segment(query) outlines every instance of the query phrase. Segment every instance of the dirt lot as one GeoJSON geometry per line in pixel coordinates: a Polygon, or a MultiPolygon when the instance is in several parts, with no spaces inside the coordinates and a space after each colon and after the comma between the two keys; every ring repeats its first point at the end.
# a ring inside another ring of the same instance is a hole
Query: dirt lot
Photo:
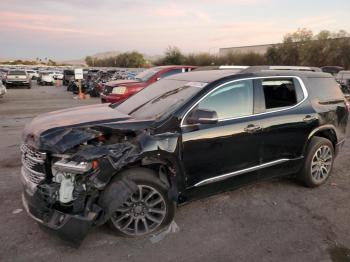
{"type": "Polygon", "coordinates": [[[349,173],[350,163],[350,138],[347,142],[345,148],[335,163],[333,175],[322,188],[310,189],[299,186],[291,180],[285,179],[259,183],[234,191],[191,203],[179,208],[175,220],[181,231],[166,236],[163,240],[153,244],[148,237],[137,239],[125,239],[114,236],[104,227],[92,230],[79,249],[72,248],[42,229],[22,210],[21,195],[19,146],[21,142],[21,133],[25,124],[38,114],[58,109],[86,104],[100,103],[97,98],[83,101],[76,100],[61,87],[34,87],[30,90],[22,89],[10,89],[6,96],[0,100],[0,261],[155,261],[350,261],[350,237],[350,177],[349,173]]]}

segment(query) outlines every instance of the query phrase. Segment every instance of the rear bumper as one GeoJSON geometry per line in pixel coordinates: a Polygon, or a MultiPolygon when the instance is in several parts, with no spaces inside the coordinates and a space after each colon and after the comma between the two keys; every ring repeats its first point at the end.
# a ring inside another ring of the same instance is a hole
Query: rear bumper
{"type": "Polygon", "coordinates": [[[5,83],[8,87],[9,85],[18,86],[22,85],[25,86],[29,86],[30,84],[30,82],[28,81],[6,81],[5,83]]]}

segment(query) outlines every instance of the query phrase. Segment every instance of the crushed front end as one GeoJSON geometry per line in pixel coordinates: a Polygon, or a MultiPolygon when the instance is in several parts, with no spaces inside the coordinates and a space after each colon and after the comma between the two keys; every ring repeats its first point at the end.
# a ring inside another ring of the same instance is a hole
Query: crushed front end
{"type": "Polygon", "coordinates": [[[22,156],[22,164],[21,177],[24,188],[23,195],[23,203],[26,210],[33,219],[58,232],[60,236],[75,243],[79,243],[85,236],[100,214],[102,209],[94,203],[98,195],[98,190],[87,181],[99,172],[97,165],[94,166],[94,162],[78,162],[70,161],[68,156],[64,156],[51,155],[46,152],[40,152],[25,144],[21,146],[22,156]]]}

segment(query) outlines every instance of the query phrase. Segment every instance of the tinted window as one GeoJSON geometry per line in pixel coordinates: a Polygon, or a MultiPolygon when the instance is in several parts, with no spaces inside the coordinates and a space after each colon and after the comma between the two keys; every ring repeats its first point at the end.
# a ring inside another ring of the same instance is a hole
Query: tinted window
{"type": "Polygon", "coordinates": [[[147,81],[158,72],[162,69],[160,68],[153,68],[146,70],[140,73],[135,76],[135,79],[141,81],[141,82],[145,82],[147,81]]]}
{"type": "Polygon", "coordinates": [[[253,113],[253,82],[250,80],[246,80],[242,81],[234,82],[223,86],[211,93],[197,105],[199,109],[205,109],[215,111],[218,115],[219,119],[225,119],[238,117],[250,115],[253,113]]]}
{"type": "Polygon", "coordinates": [[[26,72],[24,71],[18,70],[14,70],[16,71],[10,71],[9,70],[8,75],[26,75],[26,72]]]}
{"type": "Polygon", "coordinates": [[[178,69],[173,69],[166,72],[161,75],[160,78],[164,78],[175,74],[182,73],[182,69],[180,68],[178,69]]]}
{"type": "Polygon", "coordinates": [[[317,98],[322,101],[322,100],[326,100],[343,99],[344,97],[342,92],[337,82],[332,78],[309,78],[309,82],[311,87],[310,90],[310,94],[313,98],[317,98]]]}
{"type": "Polygon", "coordinates": [[[293,79],[284,79],[266,79],[262,80],[262,85],[265,98],[265,105],[267,110],[272,109],[287,107],[293,106],[302,100],[303,98],[302,90],[298,81],[293,79]],[[299,92],[296,91],[296,84],[298,87],[299,92]]]}

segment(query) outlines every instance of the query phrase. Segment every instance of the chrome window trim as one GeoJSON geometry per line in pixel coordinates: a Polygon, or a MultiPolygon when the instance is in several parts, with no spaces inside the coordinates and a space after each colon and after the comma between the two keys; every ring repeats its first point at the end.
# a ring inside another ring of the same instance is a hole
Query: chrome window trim
{"type": "Polygon", "coordinates": [[[209,178],[201,181],[195,184],[194,187],[196,187],[212,183],[221,181],[232,177],[246,173],[256,171],[265,168],[269,167],[286,162],[291,160],[292,159],[283,158],[285,159],[281,159],[269,162],[255,166],[251,167],[225,174],[209,178]]]}
{"type": "Polygon", "coordinates": [[[300,77],[296,76],[268,76],[266,77],[255,77],[238,79],[227,82],[220,85],[215,88],[209,92],[201,98],[192,106],[190,108],[184,115],[181,120],[180,127],[185,127],[192,126],[194,125],[185,125],[184,122],[187,116],[195,106],[196,106],[204,99],[213,92],[225,85],[236,82],[248,80],[265,79],[269,79],[288,78],[292,78],[297,79],[302,89],[304,97],[300,102],[290,107],[284,107],[284,108],[271,111],[267,111],[262,113],[254,114],[243,116],[231,118],[219,119],[218,122],[222,122],[236,119],[249,118],[249,117],[262,115],[289,110],[294,108],[298,106],[304,102],[308,97],[308,93],[304,83],[300,77]]]}

